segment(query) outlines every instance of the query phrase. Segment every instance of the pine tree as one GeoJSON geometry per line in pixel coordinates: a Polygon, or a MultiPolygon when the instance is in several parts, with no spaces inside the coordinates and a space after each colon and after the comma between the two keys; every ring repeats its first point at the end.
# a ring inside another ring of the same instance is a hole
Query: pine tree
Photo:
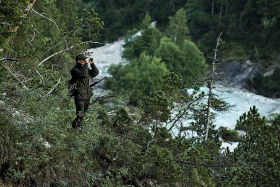
{"type": "Polygon", "coordinates": [[[183,44],[184,40],[190,40],[190,35],[189,30],[187,26],[187,22],[186,11],[182,8],[177,11],[175,16],[173,17],[169,17],[169,25],[167,28],[167,34],[172,40],[174,42],[179,46],[181,47],[183,44]]]}

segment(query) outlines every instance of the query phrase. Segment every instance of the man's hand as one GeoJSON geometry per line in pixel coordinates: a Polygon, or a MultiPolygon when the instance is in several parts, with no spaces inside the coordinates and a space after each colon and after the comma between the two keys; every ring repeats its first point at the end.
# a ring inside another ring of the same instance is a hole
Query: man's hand
{"type": "Polygon", "coordinates": [[[89,61],[90,64],[93,64],[94,63],[93,58],[90,58],[89,61]]]}

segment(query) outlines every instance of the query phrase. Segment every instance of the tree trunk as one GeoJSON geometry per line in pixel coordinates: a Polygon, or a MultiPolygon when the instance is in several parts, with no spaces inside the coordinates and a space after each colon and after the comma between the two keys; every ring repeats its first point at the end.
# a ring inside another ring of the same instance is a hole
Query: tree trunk
{"type": "Polygon", "coordinates": [[[174,0],[170,0],[169,5],[170,9],[173,10],[174,10],[175,6],[174,4],[174,0]]]}
{"type": "Polygon", "coordinates": [[[223,6],[221,5],[220,11],[219,20],[221,20],[222,16],[223,6]]]}
{"type": "Polygon", "coordinates": [[[217,39],[216,48],[214,50],[214,56],[212,64],[212,67],[209,80],[208,79],[208,84],[207,86],[209,90],[208,97],[207,109],[206,124],[205,143],[208,139],[209,131],[210,121],[210,117],[211,101],[213,97],[212,90],[213,90],[214,80],[214,76],[216,65],[217,55],[218,49],[220,38],[222,34],[222,32],[217,39]]]}
{"type": "Polygon", "coordinates": [[[212,4],[211,15],[215,14],[214,13],[214,7],[215,3],[214,0],[212,0],[212,4]]]}

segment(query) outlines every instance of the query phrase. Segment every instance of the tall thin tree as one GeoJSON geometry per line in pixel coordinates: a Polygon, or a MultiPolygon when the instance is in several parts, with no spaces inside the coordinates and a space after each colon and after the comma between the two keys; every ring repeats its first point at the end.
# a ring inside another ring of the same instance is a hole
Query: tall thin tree
{"type": "Polygon", "coordinates": [[[214,55],[213,60],[211,66],[211,70],[210,75],[207,81],[207,86],[209,90],[208,94],[207,109],[206,128],[205,139],[205,143],[208,139],[209,130],[210,122],[210,118],[211,102],[213,99],[213,91],[215,80],[214,82],[215,78],[216,64],[217,58],[218,46],[219,46],[222,33],[221,32],[217,39],[216,46],[214,50],[214,55]]]}

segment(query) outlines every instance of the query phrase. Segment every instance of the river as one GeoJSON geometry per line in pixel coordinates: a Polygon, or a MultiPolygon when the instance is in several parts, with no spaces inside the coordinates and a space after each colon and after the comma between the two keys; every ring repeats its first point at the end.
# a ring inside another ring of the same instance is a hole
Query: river
{"type": "MultiPolygon", "coordinates": [[[[272,99],[267,98],[247,91],[239,88],[231,87],[227,87],[220,85],[216,85],[214,92],[221,98],[225,100],[228,104],[232,105],[229,111],[218,113],[214,122],[217,128],[221,126],[227,127],[234,130],[237,119],[244,113],[248,112],[250,107],[254,105],[259,109],[259,113],[263,116],[269,117],[272,114],[280,114],[280,100],[272,99]]],[[[125,43],[124,38],[113,43],[97,48],[88,50],[91,54],[91,55],[100,71],[99,79],[105,76],[110,76],[108,73],[108,69],[110,65],[115,64],[126,63],[124,59],[122,59],[123,46],[125,43]]],[[[230,144],[224,143],[223,147],[229,146],[232,150],[237,144],[230,144]]],[[[205,86],[200,89],[206,91],[205,86]]]]}

